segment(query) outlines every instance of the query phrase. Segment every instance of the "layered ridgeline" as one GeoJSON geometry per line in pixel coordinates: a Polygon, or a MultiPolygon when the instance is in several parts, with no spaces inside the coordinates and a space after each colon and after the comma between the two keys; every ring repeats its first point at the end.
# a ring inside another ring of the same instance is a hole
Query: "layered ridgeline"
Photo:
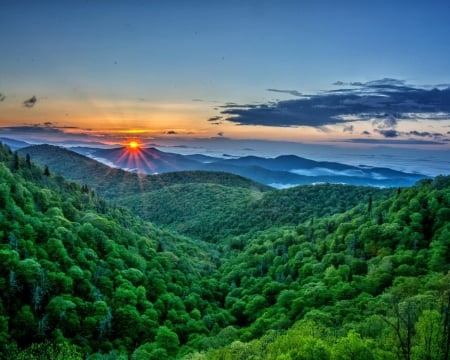
{"type": "Polygon", "coordinates": [[[173,172],[152,176],[139,175],[135,173],[108,166],[92,159],[61,147],[49,145],[37,145],[20,149],[19,153],[24,156],[29,156],[33,161],[42,166],[48,166],[52,171],[69,179],[95,189],[98,194],[108,199],[114,200],[119,197],[157,190],[174,184],[185,183],[209,183],[227,186],[245,188],[251,188],[257,191],[265,191],[271,188],[240,176],[222,172],[196,171],[173,172]]]}
{"type": "MultiPolygon", "coordinates": [[[[16,156],[3,147],[0,151],[0,251],[1,261],[0,352],[3,358],[33,359],[33,353],[41,352],[41,358],[88,359],[171,359],[449,359],[450,288],[450,177],[423,181],[414,187],[398,189],[389,194],[360,189],[328,186],[307,188],[317,192],[309,199],[300,188],[295,191],[277,191],[212,183],[235,191],[242,203],[235,203],[235,211],[249,211],[245,197],[249,196],[264,226],[247,225],[248,217],[237,217],[232,228],[240,231],[213,238],[215,243],[204,243],[200,231],[195,237],[179,236],[145,222],[124,208],[112,207],[95,195],[89,187],[68,182],[50,171],[35,166],[25,158],[16,156]]],[[[156,208],[157,192],[168,202],[171,196],[162,186],[153,193],[156,208]]],[[[206,217],[206,210],[191,211],[191,217],[206,217]]],[[[232,203],[233,197],[216,191],[217,197],[232,203]]],[[[198,191],[191,196],[201,202],[202,194],[198,191]]],[[[208,221],[220,224],[212,212],[208,221]]],[[[183,209],[179,214],[189,219],[183,209]]],[[[169,186],[182,186],[180,181],[169,186]]]]}
{"type": "MultiPolygon", "coordinates": [[[[292,155],[285,155],[274,158],[266,158],[254,156],[247,156],[239,158],[219,158],[202,155],[184,155],[166,152],[153,148],[143,148],[131,149],[127,147],[122,147],[111,149],[104,149],[80,147],[73,147],[73,151],[100,161],[114,167],[137,173],[153,175],[170,172],[191,171],[224,172],[241,176],[277,188],[291,187],[297,185],[324,183],[346,184],[366,186],[389,187],[410,186],[427,176],[416,173],[409,173],[381,167],[355,166],[340,163],[325,161],[316,161],[292,155]]],[[[23,154],[29,153],[38,161],[55,163],[54,148],[47,146],[38,145],[20,149],[23,154]]]]}
{"type": "Polygon", "coordinates": [[[294,187],[282,190],[277,190],[234,174],[218,172],[198,171],[190,171],[174,172],[157,175],[139,175],[107,166],[92,159],[63,148],[47,145],[39,145],[23,149],[20,153],[29,155],[33,160],[57,173],[94,189],[99,194],[118,204],[126,206],[145,219],[184,234],[208,241],[217,242],[227,237],[263,230],[272,226],[293,225],[308,220],[313,216],[322,217],[350,209],[358,204],[385,198],[397,190],[326,184],[294,187]]]}

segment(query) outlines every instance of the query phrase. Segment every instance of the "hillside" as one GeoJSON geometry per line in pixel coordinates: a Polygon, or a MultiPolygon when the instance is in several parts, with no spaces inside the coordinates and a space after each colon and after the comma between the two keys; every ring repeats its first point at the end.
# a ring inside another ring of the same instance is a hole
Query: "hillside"
{"type": "Polygon", "coordinates": [[[123,208],[112,208],[86,188],[52,175],[0,144],[0,359],[48,359],[58,352],[63,359],[82,359],[81,354],[120,353],[131,354],[138,345],[157,339],[164,346],[159,348],[159,354],[174,355],[188,340],[188,335],[208,333],[201,319],[206,312],[221,313],[214,301],[203,302],[204,292],[210,292],[209,285],[202,283],[204,277],[211,275],[217,261],[215,250],[202,243],[164,231],[142,221],[123,208]],[[178,330],[182,323],[185,330],[178,330]]]}
{"type": "MultiPolygon", "coordinates": [[[[162,203],[196,199],[198,210],[189,215],[179,206],[176,215],[198,227],[209,212],[208,225],[226,223],[223,215],[233,218],[232,232],[207,243],[196,237],[182,236],[144,221],[127,208],[112,206],[84,185],[73,183],[0,145],[0,359],[234,359],[330,359],[449,359],[450,348],[450,176],[425,180],[413,187],[384,192],[332,185],[267,192],[249,192],[249,188],[226,186],[218,182],[205,185],[176,183],[146,193],[162,203]],[[226,205],[235,202],[236,209],[245,208],[247,200],[254,203],[247,218],[226,205]],[[223,209],[215,212],[218,202],[213,196],[224,199],[223,209]],[[256,227],[251,218],[264,225],[256,227]],[[172,186],[184,187],[172,192],[172,186]],[[187,193],[178,199],[172,195],[187,193]]],[[[168,205],[162,213],[173,211],[168,205]]]]}
{"type": "Polygon", "coordinates": [[[321,218],[346,211],[360,204],[367,207],[369,202],[386,198],[397,190],[343,185],[332,185],[328,184],[300,186],[282,190],[275,190],[263,192],[234,187],[226,187],[216,184],[179,184],[141,194],[128,196],[119,199],[118,203],[128,207],[144,218],[162,226],[168,226],[177,232],[205,240],[217,242],[227,237],[257,232],[274,226],[295,225],[314,218],[321,218]]]}
{"type": "Polygon", "coordinates": [[[387,199],[373,203],[370,207],[357,207],[344,213],[290,227],[274,227],[256,235],[244,235],[228,241],[229,260],[220,268],[221,280],[230,286],[225,298],[225,308],[229,310],[241,331],[234,333],[230,330],[222,334],[227,340],[214,338],[209,340],[221,348],[197,353],[188,359],[235,359],[238,353],[244,358],[263,359],[449,359],[450,344],[450,177],[440,177],[433,181],[425,181],[415,187],[401,190],[387,199]]]}

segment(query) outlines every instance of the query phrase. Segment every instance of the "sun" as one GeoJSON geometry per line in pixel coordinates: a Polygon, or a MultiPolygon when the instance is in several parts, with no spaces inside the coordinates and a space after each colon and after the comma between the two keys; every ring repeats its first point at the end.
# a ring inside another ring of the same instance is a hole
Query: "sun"
{"type": "Polygon", "coordinates": [[[140,144],[136,141],[130,141],[128,144],[128,148],[131,150],[137,150],[140,146],[140,144]]]}

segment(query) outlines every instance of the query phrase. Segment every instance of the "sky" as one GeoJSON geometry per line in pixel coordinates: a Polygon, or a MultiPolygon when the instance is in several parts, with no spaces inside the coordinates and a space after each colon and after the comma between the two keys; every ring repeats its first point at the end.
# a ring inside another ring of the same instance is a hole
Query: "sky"
{"type": "Polygon", "coordinates": [[[445,154],[450,148],[450,2],[437,0],[423,1],[320,1],[252,1],[248,0],[212,1],[144,1],[90,0],[40,1],[0,0],[0,136],[33,141],[78,141],[122,144],[133,138],[143,143],[182,148],[205,148],[239,152],[262,151],[273,154],[291,149],[312,149],[311,154],[333,153],[337,147],[344,153],[369,153],[380,146],[400,155],[408,149],[445,154]]]}

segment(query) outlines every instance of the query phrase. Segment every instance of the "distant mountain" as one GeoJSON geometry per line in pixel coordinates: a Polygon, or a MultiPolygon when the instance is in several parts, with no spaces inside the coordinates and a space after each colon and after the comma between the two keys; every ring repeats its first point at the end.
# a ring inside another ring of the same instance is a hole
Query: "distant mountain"
{"type": "Polygon", "coordinates": [[[0,137],[0,142],[8,146],[14,151],[25,147],[30,146],[30,144],[26,142],[18,140],[2,137],[0,137]]]}
{"type": "Polygon", "coordinates": [[[29,154],[32,161],[42,166],[48,166],[50,171],[82,184],[87,185],[101,195],[109,199],[116,199],[120,197],[154,191],[165,187],[178,184],[199,183],[204,184],[206,183],[245,188],[261,191],[270,190],[268,186],[256,182],[234,174],[220,172],[202,171],[191,171],[173,172],[150,176],[143,174],[138,174],[116,168],[112,168],[93,159],[65,148],[49,145],[36,145],[20,149],[19,153],[23,155],[29,154]]]}
{"type": "Polygon", "coordinates": [[[102,158],[107,160],[115,166],[129,171],[150,174],[154,174],[177,171],[194,170],[204,170],[199,167],[199,162],[178,154],[163,152],[152,147],[150,148],[143,148],[136,150],[130,150],[125,147],[118,147],[120,148],[106,149],[100,149],[91,153],[91,155],[97,158],[102,158]]]}
{"type": "Polygon", "coordinates": [[[292,155],[285,155],[274,158],[267,158],[252,156],[228,159],[218,158],[199,154],[191,155],[183,155],[165,152],[152,147],[139,149],[133,152],[123,147],[111,149],[87,149],[79,147],[73,150],[85,154],[109,165],[134,172],[150,174],[157,174],[169,172],[190,170],[202,170],[228,172],[248,178],[267,185],[280,188],[306,184],[327,183],[337,183],[368,186],[391,187],[411,186],[421,179],[426,178],[423,174],[408,173],[380,167],[354,166],[334,162],[316,161],[292,155]]]}

